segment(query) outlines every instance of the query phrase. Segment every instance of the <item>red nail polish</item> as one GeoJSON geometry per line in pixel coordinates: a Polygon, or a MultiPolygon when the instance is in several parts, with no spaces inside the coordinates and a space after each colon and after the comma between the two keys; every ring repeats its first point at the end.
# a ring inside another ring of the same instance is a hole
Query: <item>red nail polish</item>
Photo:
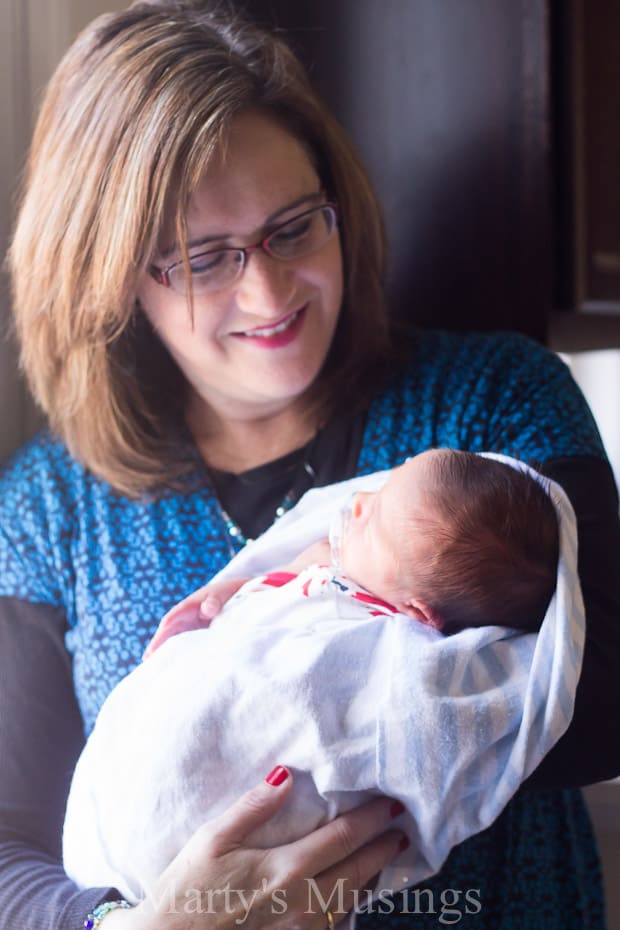
{"type": "Polygon", "coordinates": [[[403,836],[399,844],[399,851],[402,852],[406,850],[410,846],[410,842],[407,836],[403,836]]]}
{"type": "Polygon", "coordinates": [[[405,811],[405,806],[399,801],[394,801],[390,808],[390,816],[393,818],[397,817],[405,811]]]}
{"type": "Polygon", "coordinates": [[[282,766],[278,765],[272,770],[266,778],[266,782],[272,786],[276,787],[282,784],[289,776],[288,770],[282,766]]]}

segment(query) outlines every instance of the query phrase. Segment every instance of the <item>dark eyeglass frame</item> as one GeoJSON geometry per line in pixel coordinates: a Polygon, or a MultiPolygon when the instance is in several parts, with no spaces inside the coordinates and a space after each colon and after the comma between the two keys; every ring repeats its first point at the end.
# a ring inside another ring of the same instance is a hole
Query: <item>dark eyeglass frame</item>
{"type": "MultiPolygon", "coordinates": [[[[191,256],[191,260],[197,260],[209,255],[225,252],[234,252],[243,254],[243,259],[237,277],[241,275],[246,265],[248,255],[258,250],[262,250],[272,258],[278,261],[291,261],[312,253],[312,252],[286,257],[281,256],[271,251],[269,241],[285,227],[319,211],[329,208],[333,214],[333,227],[327,242],[338,225],[339,220],[338,207],[335,202],[327,201],[296,215],[272,228],[268,234],[259,241],[244,247],[223,247],[204,251],[191,256]]],[[[178,260],[162,269],[152,264],[148,267],[148,272],[157,283],[165,287],[173,287],[169,276],[171,271],[177,267],[183,265],[183,260],[178,260]]]]}

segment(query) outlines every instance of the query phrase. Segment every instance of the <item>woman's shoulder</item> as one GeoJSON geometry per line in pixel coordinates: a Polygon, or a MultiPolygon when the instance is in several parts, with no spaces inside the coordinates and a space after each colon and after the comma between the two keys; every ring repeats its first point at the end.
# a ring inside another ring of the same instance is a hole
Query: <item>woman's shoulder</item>
{"type": "Polygon", "coordinates": [[[36,466],[47,463],[51,464],[63,462],[67,465],[74,461],[64,443],[47,428],[43,428],[21,446],[3,463],[1,471],[2,477],[13,468],[36,466]]]}
{"type": "Polygon", "coordinates": [[[98,482],[70,453],[64,444],[47,430],[43,430],[14,453],[0,469],[0,545],[20,553],[37,551],[42,554],[62,551],[76,532],[85,503],[93,499],[93,488],[98,482]]]}
{"type": "Polygon", "coordinates": [[[491,450],[538,462],[562,455],[605,455],[591,414],[567,367],[556,354],[523,334],[512,332],[456,332],[436,330],[418,330],[410,335],[406,362],[371,408],[367,435],[374,446],[396,446],[393,455],[384,454],[379,467],[388,467],[395,455],[412,454],[424,448],[444,445],[476,451],[491,450]]]}
{"type": "Polygon", "coordinates": [[[51,499],[58,496],[66,497],[72,488],[83,483],[87,478],[85,470],[77,460],[71,456],[65,445],[47,430],[42,430],[13,454],[0,468],[0,498],[5,504],[9,501],[27,501],[34,497],[51,499]]]}
{"type": "Polygon", "coordinates": [[[414,329],[401,333],[397,372],[382,394],[384,399],[405,398],[414,395],[419,399],[425,398],[434,405],[441,402],[461,405],[473,390],[484,405],[483,397],[490,388],[501,393],[509,392],[515,380],[528,379],[533,371],[538,378],[557,365],[564,367],[554,354],[535,341],[520,333],[509,331],[479,332],[475,331],[464,332],[427,329],[414,329]]]}
{"type": "Polygon", "coordinates": [[[83,489],[80,485],[79,476],[84,471],[72,458],[64,446],[47,431],[43,431],[24,445],[0,469],[0,595],[57,605],[61,603],[62,574],[67,562],[66,553],[71,515],[75,510],[75,501],[83,489]]]}
{"type": "Polygon", "coordinates": [[[486,371],[490,374],[496,371],[505,372],[508,365],[513,370],[517,367],[535,365],[542,359],[549,361],[555,354],[525,334],[513,331],[454,331],[430,329],[417,329],[409,335],[410,357],[408,369],[410,374],[422,368],[426,371],[448,367],[458,372],[469,368],[486,371]]]}
{"type": "Polygon", "coordinates": [[[573,383],[565,363],[554,352],[522,333],[511,331],[467,332],[419,329],[409,333],[406,363],[400,368],[400,375],[387,389],[397,393],[414,390],[418,396],[423,388],[449,401],[478,399],[482,408],[488,405],[490,397],[505,398],[519,392],[524,385],[540,388],[561,382],[566,387],[573,383]]]}

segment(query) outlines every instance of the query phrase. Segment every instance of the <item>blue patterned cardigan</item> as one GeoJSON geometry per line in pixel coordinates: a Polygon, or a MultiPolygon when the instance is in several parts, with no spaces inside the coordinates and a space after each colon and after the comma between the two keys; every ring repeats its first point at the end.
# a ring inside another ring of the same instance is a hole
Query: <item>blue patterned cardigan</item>
{"type": "MultiPolygon", "coordinates": [[[[229,541],[217,507],[203,479],[185,493],[171,492],[137,501],[125,499],[71,458],[62,444],[44,433],[27,445],[5,469],[0,484],[0,595],[61,607],[67,617],[66,647],[72,658],[75,689],[87,734],[106,695],[137,663],[163,612],[225,565],[229,554],[229,541]]],[[[562,362],[522,336],[501,334],[456,334],[428,331],[416,335],[410,367],[371,404],[358,463],[358,475],[393,466],[408,456],[433,446],[505,453],[536,465],[552,459],[576,456],[605,458],[591,414],[562,362]]],[[[376,913],[358,918],[359,930],[406,927],[411,930],[457,924],[477,930],[580,930],[603,927],[598,861],[580,793],[574,790],[521,791],[493,827],[456,849],[439,875],[424,884],[425,894],[410,892],[376,913]]]]}

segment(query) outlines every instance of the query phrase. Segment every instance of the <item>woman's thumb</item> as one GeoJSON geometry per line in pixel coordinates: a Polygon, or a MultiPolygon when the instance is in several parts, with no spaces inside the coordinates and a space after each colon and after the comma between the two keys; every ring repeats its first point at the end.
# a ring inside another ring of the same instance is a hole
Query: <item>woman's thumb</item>
{"type": "Polygon", "coordinates": [[[239,798],[228,810],[218,817],[213,825],[216,827],[215,834],[218,843],[227,846],[240,845],[251,832],[269,820],[284,804],[290,793],[293,781],[291,773],[283,766],[277,765],[266,778],[239,798]]]}

